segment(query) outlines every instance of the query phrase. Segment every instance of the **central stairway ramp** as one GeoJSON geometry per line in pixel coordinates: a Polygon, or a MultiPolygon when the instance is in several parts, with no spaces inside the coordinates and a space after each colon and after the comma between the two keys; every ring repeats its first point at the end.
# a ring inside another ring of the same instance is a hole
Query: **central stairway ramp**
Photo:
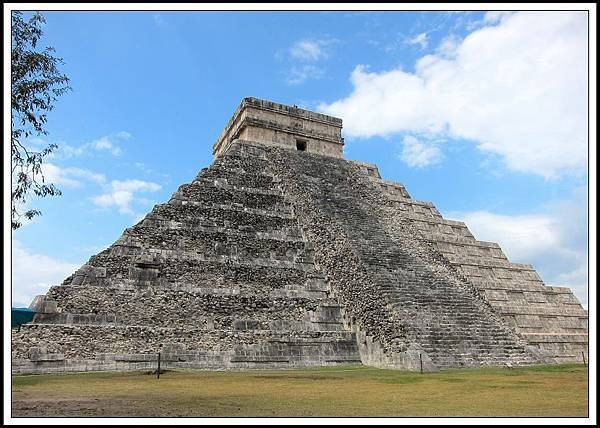
{"type": "Polygon", "coordinates": [[[374,185],[365,172],[354,163],[340,159],[265,147],[265,156],[272,161],[271,172],[280,178],[280,186],[293,207],[303,232],[314,245],[316,261],[322,268],[345,311],[348,321],[367,343],[380,345],[382,352],[363,351],[379,359],[370,363],[388,366],[419,367],[416,359],[423,358],[434,368],[443,368],[482,365],[529,364],[540,361],[479,294],[410,224],[398,216],[388,207],[379,187],[374,185]]]}

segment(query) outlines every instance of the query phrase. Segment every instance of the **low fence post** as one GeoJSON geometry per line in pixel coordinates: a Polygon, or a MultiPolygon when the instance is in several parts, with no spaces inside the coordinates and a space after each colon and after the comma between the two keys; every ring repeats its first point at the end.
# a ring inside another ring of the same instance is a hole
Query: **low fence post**
{"type": "Polygon", "coordinates": [[[584,366],[586,366],[586,362],[585,355],[584,351],[582,351],[582,355],[583,361],[584,366]]]}
{"type": "Polygon", "coordinates": [[[422,355],[421,353],[419,354],[420,360],[420,373],[423,374],[423,368],[422,355]]]}
{"type": "Polygon", "coordinates": [[[157,379],[161,378],[160,377],[161,365],[161,354],[159,351],[158,356],[158,362],[157,375],[157,379]]]}

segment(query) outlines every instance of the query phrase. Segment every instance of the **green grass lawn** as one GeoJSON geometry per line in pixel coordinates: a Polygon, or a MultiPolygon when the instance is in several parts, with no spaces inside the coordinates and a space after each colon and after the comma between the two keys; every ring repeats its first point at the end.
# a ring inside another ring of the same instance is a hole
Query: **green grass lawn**
{"type": "Polygon", "coordinates": [[[234,371],[204,371],[180,370],[165,372],[160,378],[140,372],[112,372],[54,375],[12,376],[12,416],[195,416],[200,417],[223,416],[235,417],[252,416],[488,416],[574,416],[587,417],[588,399],[588,370],[582,365],[565,365],[507,369],[466,369],[423,374],[379,369],[362,366],[347,366],[289,370],[234,371]]]}

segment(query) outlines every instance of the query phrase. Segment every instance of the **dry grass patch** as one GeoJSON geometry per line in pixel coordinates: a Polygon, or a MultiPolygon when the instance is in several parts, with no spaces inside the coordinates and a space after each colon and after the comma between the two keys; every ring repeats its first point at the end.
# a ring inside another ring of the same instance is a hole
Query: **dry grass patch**
{"type": "Polygon", "coordinates": [[[292,370],[230,371],[223,372],[180,370],[164,373],[161,378],[137,372],[127,372],[24,376],[13,376],[13,416],[238,416],[500,416],[587,416],[588,402],[588,371],[583,365],[560,365],[510,369],[467,369],[424,374],[377,369],[363,366],[350,366],[292,370]]]}

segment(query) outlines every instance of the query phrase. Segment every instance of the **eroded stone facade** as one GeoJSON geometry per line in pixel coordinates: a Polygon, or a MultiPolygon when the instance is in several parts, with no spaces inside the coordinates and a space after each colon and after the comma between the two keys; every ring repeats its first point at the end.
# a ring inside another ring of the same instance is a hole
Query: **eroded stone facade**
{"type": "Polygon", "coordinates": [[[181,186],[167,203],[157,205],[141,222],[126,230],[113,245],[95,256],[63,282],[31,303],[38,312],[33,323],[12,332],[13,373],[56,371],[155,368],[157,351],[169,367],[228,368],[286,367],[356,363],[411,370],[431,370],[468,366],[580,361],[582,352],[587,355],[587,313],[567,288],[545,286],[532,267],[509,262],[497,244],[476,241],[464,223],[444,219],[431,203],[413,200],[402,185],[382,180],[375,165],[344,160],[341,156],[341,120],[256,99],[245,99],[215,146],[216,159],[211,167],[203,169],[192,183],[181,186]],[[295,142],[300,133],[289,121],[293,117],[306,119],[302,136],[321,142],[299,150],[295,142]],[[274,122],[278,131],[250,118],[274,122]],[[267,138],[266,142],[242,140],[238,137],[267,138]],[[274,133],[290,126],[283,138],[274,133]]]}

